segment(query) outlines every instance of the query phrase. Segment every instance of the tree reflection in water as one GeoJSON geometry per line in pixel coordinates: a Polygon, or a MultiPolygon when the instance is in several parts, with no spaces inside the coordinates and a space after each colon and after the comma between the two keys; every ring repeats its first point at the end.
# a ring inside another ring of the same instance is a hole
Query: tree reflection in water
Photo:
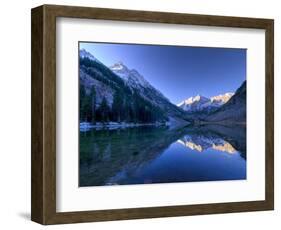
{"type": "Polygon", "coordinates": [[[232,127],[217,125],[207,125],[203,126],[191,126],[175,130],[170,129],[167,127],[142,127],[111,130],[91,130],[87,132],[80,132],[80,157],[79,180],[79,186],[94,186],[120,184],[133,184],[158,183],[221,180],[246,179],[246,131],[245,126],[236,126],[232,127]],[[226,153],[229,157],[224,157],[226,153]]]}

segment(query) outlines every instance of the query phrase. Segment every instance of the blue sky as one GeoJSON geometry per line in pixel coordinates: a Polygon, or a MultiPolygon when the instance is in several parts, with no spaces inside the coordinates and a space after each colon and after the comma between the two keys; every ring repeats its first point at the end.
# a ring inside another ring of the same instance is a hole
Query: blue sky
{"type": "Polygon", "coordinates": [[[204,96],[209,97],[228,92],[234,92],[242,83],[246,78],[246,49],[220,48],[197,47],[175,46],[127,44],[93,43],[80,42],[80,49],[84,48],[108,67],[121,60],[129,69],[136,69],[152,85],[163,93],[171,102],[176,104],[189,97],[194,96],[199,94],[204,96]]]}

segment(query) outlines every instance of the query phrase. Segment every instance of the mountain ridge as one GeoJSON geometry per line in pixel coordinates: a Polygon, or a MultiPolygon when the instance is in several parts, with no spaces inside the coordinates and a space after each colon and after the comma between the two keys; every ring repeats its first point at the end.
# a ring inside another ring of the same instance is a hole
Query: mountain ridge
{"type": "Polygon", "coordinates": [[[228,101],[230,100],[230,98],[235,94],[231,92],[227,92],[227,93],[217,95],[209,98],[201,95],[197,95],[193,97],[189,97],[189,98],[177,104],[177,106],[183,109],[184,111],[192,113],[197,112],[206,112],[208,113],[213,111],[217,109],[228,101]]]}
{"type": "MultiPolygon", "coordinates": [[[[110,67],[106,66],[97,59],[90,53],[83,49],[82,49],[79,55],[80,59],[79,74],[82,93],[87,99],[91,93],[93,87],[95,96],[94,102],[96,110],[92,109],[92,114],[94,114],[103,106],[108,111],[105,120],[133,122],[136,117],[141,118],[141,122],[157,121],[173,123],[173,125],[178,125],[178,123],[189,123],[187,118],[185,112],[169,101],[161,92],[156,89],[137,71],[133,69],[130,69],[120,62],[110,67]],[[120,116],[121,112],[127,115],[120,116]],[[115,114],[117,110],[118,115],[116,117],[115,114]]],[[[87,115],[85,119],[88,121],[91,115],[87,115]]],[[[91,109],[88,108],[87,114],[91,114],[91,109]]],[[[94,106],[89,105],[85,107],[92,107],[94,106]]],[[[93,104],[93,99],[90,98],[90,99],[93,104]]]]}

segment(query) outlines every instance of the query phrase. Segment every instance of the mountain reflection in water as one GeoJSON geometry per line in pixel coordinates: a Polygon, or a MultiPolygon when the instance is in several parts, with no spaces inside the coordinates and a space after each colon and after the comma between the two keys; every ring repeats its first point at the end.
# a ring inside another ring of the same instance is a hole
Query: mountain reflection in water
{"type": "Polygon", "coordinates": [[[192,134],[190,135],[186,135],[177,141],[179,143],[193,150],[195,150],[199,152],[202,152],[210,148],[220,151],[226,152],[230,154],[234,154],[238,151],[229,143],[222,138],[216,136],[214,137],[207,137],[203,135],[196,135],[192,134]]]}
{"type": "Polygon", "coordinates": [[[121,185],[130,184],[164,183],[177,182],[186,182],[246,179],[246,131],[245,126],[236,126],[234,127],[215,125],[200,126],[188,127],[176,130],[171,130],[166,127],[141,127],[113,130],[91,130],[87,132],[80,132],[80,157],[79,180],[79,186],[121,185]]]}

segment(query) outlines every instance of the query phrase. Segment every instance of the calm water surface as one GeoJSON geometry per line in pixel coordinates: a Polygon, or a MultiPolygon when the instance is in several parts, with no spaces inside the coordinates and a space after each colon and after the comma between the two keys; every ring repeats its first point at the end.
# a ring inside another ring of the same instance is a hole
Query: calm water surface
{"type": "Polygon", "coordinates": [[[86,132],[80,132],[80,153],[79,186],[123,185],[128,184],[137,184],[158,183],[181,182],[211,181],[222,180],[237,180],[246,179],[246,130],[244,126],[237,126],[233,127],[209,125],[208,126],[192,127],[188,127],[176,130],[170,130],[166,127],[142,127],[112,130],[90,130],[86,132]]]}

